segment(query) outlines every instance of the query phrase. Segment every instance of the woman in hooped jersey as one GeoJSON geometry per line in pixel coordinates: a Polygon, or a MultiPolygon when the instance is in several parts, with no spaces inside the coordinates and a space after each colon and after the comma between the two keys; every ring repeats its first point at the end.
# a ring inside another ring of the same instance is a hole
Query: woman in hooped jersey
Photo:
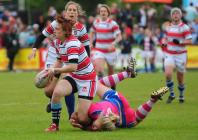
{"type": "MultiPolygon", "coordinates": [[[[73,35],[78,38],[85,48],[86,51],[89,57],[90,52],[89,45],[89,40],[88,35],[86,29],[84,25],[78,22],[78,16],[84,14],[84,12],[79,4],[75,2],[71,1],[70,1],[65,5],[65,9],[63,12],[63,16],[66,18],[71,19],[74,23],[72,30],[73,35]]],[[[54,31],[57,25],[57,21],[55,19],[52,23],[45,28],[44,29],[37,39],[34,45],[33,46],[32,53],[29,55],[29,59],[31,59],[35,57],[36,55],[36,51],[39,47],[43,40],[47,37],[53,40],[57,37],[54,36],[54,31]]],[[[56,61],[56,56],[57,58],[56,52],[52,44],[48,47],[48,51],[45,63],[45,69],[52,67],[56,61]]],[[[50,98],[52,97],[52,94],[56,84],[58,80],[60,75],[56,75],[52,80],[44,89],[45,95],[50,98]]],[[[71,96],[66,96],[65,99],[66,105],[68,110],[69,118],[74,109],[74,99],[75,99],[73,94],[69,95],[71,96]]],[[[49,103],[47,107],[47,112],[50,112],[51,110],[51,106],[49,103]]]]}
{"type": "Polygon", "coordinates": [[[104,67],[106,63],[108,67],[108,75],[112,75],[114,72],[114,67],[117,57],[115,46],[116,44],[120,42],[122,38],[121,33],[121,32],[118,25],[115,21],[110,18],[110,10],[108,6],[104,4],[102,4],[99,8],[99,16],[100,17],[96,18],[90,31],[90,45],[91,49],[93,47],[92,57],[94,65],[95,65],[96,72],[98,73],[99,78],[103,77],[104,73],[104,67]],[[94,34],[96,38],[96,41],[95,46],[93,46],[94,38],[94,34]]]}
{"type": "Polygon", "coordinates": [[[72,93],[78,92],[78,109],[77,107],[78,117],[79,121],[83,124],[87,124],[89,122],[88,115],[88,109],[96,92],[97,88],[97,78],[96,73],[90,59],[87,54],[85,49],[80,41],[75,37],[72,34],[73,20],[65,19],[62,15],[58,15],[56,20],[57,24],[55,30],[55,34],[57,39],[55,39],[52,43],[56,51],[57,59],[53,67],[48,69],[49,76],[54,78],[54,75],[59,75],[63,73],[68,75],[59,80],[56,85],[53,92],[51,101],[52,119],[52,123],[49,128],[46,129],[47,132],[57,131],[59,128],[59,122],[61,110],[61,98],[69,95],[72,93]]]}

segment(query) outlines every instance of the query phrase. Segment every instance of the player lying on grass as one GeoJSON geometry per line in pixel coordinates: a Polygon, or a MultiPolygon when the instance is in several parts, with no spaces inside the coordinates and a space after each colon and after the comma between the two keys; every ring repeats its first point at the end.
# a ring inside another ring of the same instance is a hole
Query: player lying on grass
{"type": "Polygon", "coordinates": [[[151,97],[149,100],[140,106],[135,110],[131,108],[127,100],[122,94],[115,91],[100,84],[98,88],[99,90],[100,88],[100,94],[98,94],[101,99],[101,101],[93,103],[91,105],[88,111],[88,115],[91,119],[92,123],[88,125],[83,125],[79,123],[77,118],[78,114],[77,112],[74,112],[71,117],[70,122],[74,127],[80,128],[84,130],[96,131],[107,130],[113,130],[117,128],[130,128],[134,127],[138,124],[144,119],[145,119],[148,114],[151,110],[154,104],[168,91],[168,87],[163,87],[153,92],[152,91],[151,97]]]}

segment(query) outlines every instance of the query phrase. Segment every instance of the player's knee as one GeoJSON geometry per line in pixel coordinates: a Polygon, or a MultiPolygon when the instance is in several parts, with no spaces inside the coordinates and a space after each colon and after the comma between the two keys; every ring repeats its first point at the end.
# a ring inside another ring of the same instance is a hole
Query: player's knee
{"type": "Polygon", "coordinates": [[[53,89],[48,87],[46,87],[45,89],[44,87],[44,92],[47,97],[51,98],[53,93],[53,89]]]}

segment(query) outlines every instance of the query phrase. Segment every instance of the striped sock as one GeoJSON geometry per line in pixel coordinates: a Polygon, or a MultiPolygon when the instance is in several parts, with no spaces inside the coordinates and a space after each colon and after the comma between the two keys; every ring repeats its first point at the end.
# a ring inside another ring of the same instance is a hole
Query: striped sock
{"type": "Polygon", "coordinates": [[[99,80],[101,84],[102,84],[109,87],[113,87],[114,86],[123,80],[129,77],[129,74],[125,71],[121,72],[117,74],[115,74],[108,76],[107,76],[103,78],[102,78],[99,80]]]}
{"type": "Polygon", "coordinates": [[[55,123],[58,127],[59,125],[60,115],[62,107],[61,108],[61,103],[51,103],[52,117],[52,122],[55,123]]]}
{"type": "Polygon", "coordinates": [[[178,85],[178,88],[180,96],[181,97],[185,96],[184,95],[185,85],[183,83],[182,85],[178,85]]]}
{"type": "Polygon", "coordinates": [[[144,118],[145,120],[145,118],[147,115],[151,110],[153,105],[156,101],[157,100],[151,99],[150,100],[143,104],[144,105],[139,106],[135,113],[136,119],[136,120],[138,123],[142,121],[144,118]]]}
{"type": "Polygon", "coordinates": [[[171,80],[167,80],[166,83],[167,87],[168,87],[170,92],[170,96],[174,97],[175,96],[174,93],[174,82],[171,80]]]}

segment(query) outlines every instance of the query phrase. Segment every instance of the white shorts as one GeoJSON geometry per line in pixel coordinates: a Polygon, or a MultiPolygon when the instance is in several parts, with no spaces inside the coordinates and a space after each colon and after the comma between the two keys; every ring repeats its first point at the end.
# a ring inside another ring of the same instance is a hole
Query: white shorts
{"type": "Polygon", "coordinates": [[[96,80],[80,80],[75,78],[70,75],[70,76],[65,77],[64,79],[68,80],[70,82],[70,84],[72,84],[72,87],[75,86],[74,88],[76,87],[77,89],[79,99],[80,98],[82,98],[92,100],[95,95],[96,95],[97,87],[97,82],[98,80],[97,75],[95,79],[96,80]],[[75,84],[74,86],[72,81],[71,83],[70,80],[66,79],[69,77],[72,78],[74,81],[76,85],[75,84]]]}
{"type": "Polygon", "coordinates": [[[150,59],[150,58],[154,57],[154,51],[143,51],[142,53],[142,57],[146,59],[150,59]]]}
{"type": "Polygon", "coordinates": [[[165,53],[164,65],[165,67],[169,65],[173,65],[177,70],[178,71],[184,73],[186,70],[187,54],[186,53],[180,54],[176,54],[176,55],[165,53]]]}
{"type": "Polygon", "coordinates": [[[105,59],[108,64],[112,66],[115,65],[117,58],[117,52],[105,53],[95,50],[94,50],[92,54],[92,59],[94,60],[100,58],[101,58],[105,59]]]}
{"type": "Polygon", "coordinates": [[[45,65],[45,69],[52,67],[57,60],[57,58],[56,49],[54,47],[50,46],[49,45],[46,57],[45,65]]]}

